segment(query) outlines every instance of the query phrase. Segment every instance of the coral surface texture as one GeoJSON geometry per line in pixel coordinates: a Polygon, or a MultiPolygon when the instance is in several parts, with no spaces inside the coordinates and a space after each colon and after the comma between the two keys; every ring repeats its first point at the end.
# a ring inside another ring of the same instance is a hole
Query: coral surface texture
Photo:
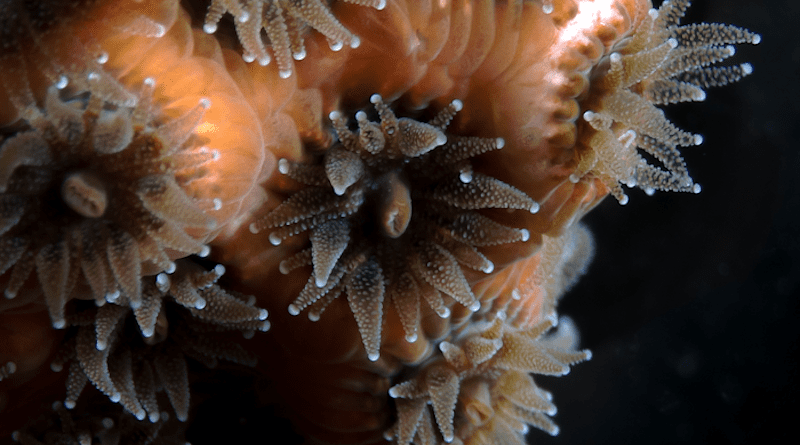
{"type": "Polygon", "coordinates": [[[247,421],[266,426],[257,443],[284,443],[277,431],[293,432],[285,443],[334,444],[523,444],[541,434],[558,435],[555,400],[540,376],[562,376],[593,354],[579,346],[578,326],[558,312],[559,299],[587,269],[595,243],[580,219],[606,197],[627,204],[626,189],[700,193],[680,152],[704,140],[667,120],[662,106],[705,99],[707,88],[738,81],[752,72],[750,64],[728,64],[737,44],[758,44],[761,36],[733,25],[683,22],[689,0],[668,0],[655,7],[645,0],[0,0],[0,291],[0,434],[5,442],[59,444],[214,443],[215,421],[247,410],[247,421]]]}

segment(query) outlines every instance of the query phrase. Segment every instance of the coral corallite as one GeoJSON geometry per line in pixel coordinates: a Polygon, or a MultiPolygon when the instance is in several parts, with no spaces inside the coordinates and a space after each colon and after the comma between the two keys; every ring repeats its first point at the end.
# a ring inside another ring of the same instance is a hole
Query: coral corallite
{"type": "Polygon", "coordinates": [[[275,405],[309,443],[523,444],[531,427],[555,436],[553,395],[537,385],[533,375],[563,375],[592,353],[578,349],[577,327],[556,312],[558,300],[587,268],[595,245],[579,219],[609,194],[625,205],[623,186],[699,193],[677,148],[701,143],[702,138],[672,125],[658,106],[705,99],[705,88],[737,81],[753,71],[749,64],[713,67],[734,54],[734,44],[760,42],[759,35],[727,24],[679,24],[690,1],[671,0],[654,9],[648,0],[413,1],[395,0],[81,0],[72,2],[11,0],[0,2],[0,289],[0,434],[21,443],[183,443],[194,434],[193,422],[213,381],[247,375],[260,403],[275,405]]]}

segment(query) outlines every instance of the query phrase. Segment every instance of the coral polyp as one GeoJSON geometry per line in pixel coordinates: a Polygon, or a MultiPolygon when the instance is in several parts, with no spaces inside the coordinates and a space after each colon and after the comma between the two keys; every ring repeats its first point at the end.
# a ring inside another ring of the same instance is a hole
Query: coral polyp
{"type": "Polygon", "coordinates": [[[317,157],[318,164],[300,164],[282,160],[279,166],[282,173],[309,186],[292,195],[268,215],[251,225],[252,231],[271,227],[270,241],[277,246],[284,238],[310,230],[311,247],[281,262],[281,272],[288,273],[300,266],[313,265],[313,273],[298,298],[288,307],[293,316],[308,307],[310,319],[318,319],[332,300],[345,293],[356,320],[370,361],[378,360],[384,314],[389,301],[400,317],[407,342],[417,341],[420,320],[420,302],[425,301],[440,317],[448,318],[453,300],[475,312],[480,306],[461,268],[470,269],[488,274],[495,270],[492,261],[479,251],[477,247],[528,241],[529,231],[504,226],[480,214],[478,210],[493,208],[536,212],[540,206],[524,193],[494,178],[473,171],[470,158],[504,147],[501,138],[460,137],[445,132],[447,126],[462,106],[461,101],[453,101],[426,123],[408,118],[398,118],[376,93],[370,98],[380,118],[380,123],[369,121],[364,110],[355,114],[359,130],[352,132],[340,112],[332,112],[331,117],[339,142],[317,157]]]}
{"type": "MultiPolygon", "coordinates": [[[[181,185],[203,176],[205,165],[215,160],[215,153],[203,147],[202,140],[193,133],[210,104],[206,99],[185,115],[164,121],[153,112],[151,99],[154,83],[150,78],[142,87],[141,98],[134,107],[118,107],[109,104],[91,92],[83,93],[49,87],[43,107],[29,101],[21,112],[28,128],[7,137],[0,147],[0,186],[2,205],[2,272],[13,267],[5,289],[6,298],[15,298],[31,272],[35,271],[49,307],[54,326],[59,328],[65,325],[64,307],[72,288],[90,286],[95,301],[116,301],[123,293],[134,309],[143,302],[139,280],[144,273],[175,270],[174,258],[194,254],[207,255],[209,250],[202,238],[216,227],[216,222],[201,209],[214,204],[197,202],[187,195],[181,185]]],[[[32,100],[32,92],[24,90],[7,92],[21,102],[32,100]]]]}

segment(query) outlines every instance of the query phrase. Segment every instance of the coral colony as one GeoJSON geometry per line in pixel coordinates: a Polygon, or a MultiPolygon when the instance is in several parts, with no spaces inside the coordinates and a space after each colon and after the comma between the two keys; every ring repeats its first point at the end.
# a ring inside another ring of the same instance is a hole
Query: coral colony
{"type": "Polygon", "coordinates": [[[717,65],[735,54],[735,44],[759,44],[759,35],[727,24],[681,24],[689,0],[669,0],[654,9],[649,0],[404,1],[400,0],[3,0],[0,4],[0,287],[0,430],[5,440],[23,443],[183,443],[201,403],[194,388],[207,376],[242,370],[272,385],[270,400],[311,443],[525,444],[525,434],[558,434],[553,396],[535,383],[536,375],[562,375],[592,354],[578,347],[577,327],[557,313],[557,301],[584,271],[593,253],[592,238],[579,219],[609,194],[623,205],[630,199],[622,187],[699,193],[679,148],[702,143],[702,137],[674,126],[659,107],[677,102],[705,100],[705,88],[736,82],[753,71],[749,64],[717,65]]]}

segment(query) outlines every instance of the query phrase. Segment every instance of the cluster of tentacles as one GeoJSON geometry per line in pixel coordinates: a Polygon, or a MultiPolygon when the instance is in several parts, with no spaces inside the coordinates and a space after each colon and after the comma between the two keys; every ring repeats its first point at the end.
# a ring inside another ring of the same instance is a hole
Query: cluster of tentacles
{"type": "Polygon", "coordinates": [[[534,375],[563,375],[592,353],[578,349],[578,333],[568,318],[557,315],[558,301],[586,269],[593,253],[592,237],[578,220],[608,194],[627,203],[621,184],[642,189],[699,192],[678,150],[703,140],[671,123],[657,106],[705,99],[705,88],[737,81],[753,71],[749,65],[714,67],[734,54],[734,43],[759,43],[759,35],[727,24],[680,25],[689,0],[668,0],[655,10],[649,0],[460,2],[384,0],[79,0],[74,2],[14,0],[0,3],[0,284],[0,419],[20,405],[23,418],[51,380],[59,379],[57,400],[46,415],[9,420],[0,430],[19,443],[182,443],[196,406],[191,394],[193,369],[244,366],[260,379],[273,379],[284,410],[301,434],[313,443],[523,444],[530,427],[555,435],[553,395],[536,385],[534,375]]]}
{"type": "Polygon", "coordinates": [[[458,437],[461,443],[480,444],[525,444],[524,436],[532,426],[554,435],[560,430],[547,416],[556,414],[556,407],[552,403],[552,395],[535,384],[529,373],[560,376],[568,374],[570,365],[592,358],[590,351],[574,351],[576,339],[562,340],[563,346],[551,344],[541,336],[556,323],[552,317],[529,328],[515,329],[506,323],[505,317],[501,312],[492,323],[479,322],[468,328],[451,341],[444,341],[438,344],[443,356],[420,366],[417,376],[392,387],[389,393],[397,401],[398,421],[387,434],[387,439],[395,438],[398,444],[421,443],[437,443],[440,435],[448,444],[458,437]]]}
{"type": "Polygon", "coordinates": [[[700,193],[701,188],[690,177],[678,147],[702,144],[703,137],[675,127],[657,106],[688,101],[703,101],[706,97],[705,88],[736,82],[752,72],[751,64],[719,67],[711,66],[734,55],[734,44],[745,43],[758,44],[761,36],[732,25],[700,23],[680,26],[680,21],[690,4],[688,0],[665,1],[659,9],[651,9],[636,17],[635,32],[615,45],[591,73],[592,81],[589,96],[583,103],[583,118],[592,129],[586,132],[585,143],[593,148],[582,159],[571,179],[575,181],[589,170],[601,178],[617,200],[624,205],[628,199],[619,184],[641,188],[650,195],[656,190],[700,193]],[[639,150],[655,158],[664,169],[648,163],[639,150]]]}
{"type": "MultiPolygon", "coordinates": [[[[293,74],[293,59],[299,61],[304,59],[307,53],[304,44],[304,31],[307,26],[324,35],[332,51],[339,51],[346,45],[356,49],[360,44],[360,39],[338,21],[323,0],[292,1],[288,0],[212,0],[205,18],[203,30],[210,34],[216,33],[220,19],[227,13],[233,16],[237,36],[243,48],[242,56],[246,62],[256,61],[261,65],[268,65],[272,59],[266,49],[269,45],[277,64],[280,77],[287,78],[293,74]],[[261,31],[265,31],[269,44],[265,44],[261,31]]],[[[351,3],[372,7],[378,10],[385,9],[386,0],[344,0],[351,3]]]]}
{"type": "Polygon", "coordinates": [[[63,369],[66,361],[70,361],[65,407],[73,409],[86,383],[90,382],[113,402],[118,402],[140,421],[147,416],[150,422],[158,422],[161,413],[156,394],[159,389],[165,391],[178,419],[185,422],[188,418],[190,393],[185,356],[191,357],[210,367],[215,367],[219,359],[254,367],[257,359],[238,344],[215,339],[209,332],[225,330],[243,331],[251,338],[256,330],[265,331],[269,329],[266,310],[255,307],[253,303],[223,290],[215,283],[225,269],[219,266],[208,272],[184,260],[171,279],[165,274],[143,279],[143,304],[133,310],[125,300],[79,311],[70,317],[69,324],[77,327],[51,365],[56,372],[63,369]],[[174,302],[186,309],[173,308],[174,302]],[[137,340],[135,331],[142,333],[137,340]]]}

